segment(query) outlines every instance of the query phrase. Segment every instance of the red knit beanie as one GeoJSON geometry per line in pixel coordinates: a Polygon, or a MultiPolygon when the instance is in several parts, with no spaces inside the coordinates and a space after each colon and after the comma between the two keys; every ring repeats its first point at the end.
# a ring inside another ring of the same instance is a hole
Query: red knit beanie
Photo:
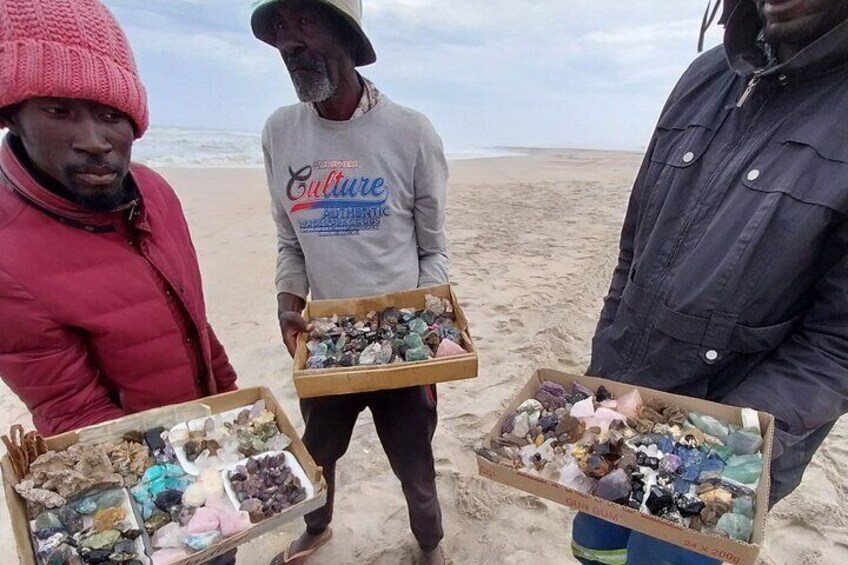
{"type": "Polygon", "coordinates": [[[149,122],[146,92],[141,82],[129,44],[120,26],[106,7],[97,0],[0,0],[0,109],[37,97],[71,98],[98,102],[126,113],[134,121],[136,138],[140,138],[148,128],[149,122]]]}

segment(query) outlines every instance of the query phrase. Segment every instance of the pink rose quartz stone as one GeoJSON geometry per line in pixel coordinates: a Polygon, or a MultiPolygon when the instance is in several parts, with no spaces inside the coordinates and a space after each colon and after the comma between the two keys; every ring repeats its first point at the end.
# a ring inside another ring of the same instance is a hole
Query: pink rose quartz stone
{"type": "Polygon", "coordinates": [[[172,565],[189,557],[189,553],[183,549],[163,549],[153,553],[152,557],[151,557],[153,565],[172,565]]]}
{"type": "Polygon", "coordinates": [[[616,410],[628,418],[637,418],[640,409],[643,403],[639,390],[635,389],[633,391],[618,398],[616,410]]]}
{"type": "Polygon", "coordinates": [[[461,346],[450,340],[446,339],[441,342],[438,349],[436,356],[437,358],[454,356],[461,355],[465,354],[466,352],[461,346]]]}
{"type": "Polygon", "coordinates": [[[592,417],[595,413],[594,402],[594,397],[589,397],[577,403],[572,407],[570,415],[575,418],[579,419],[592,417]]]}
{"type": "Polygon", "coordinates": [[[189,534],[199,534],[218,530],[220,526],[220,518],[221,512],[219,509],[206,506],[198,509],[187,526],[185,531],[189,534]]]}
{"type": "Polygon", "coordinates": [[[221,512],[220,517],[220,529],[223,537],[227,538],[238,534],[249,529],[252,525],[250,516],[247,512],[241,511],[232,511],[228,512],[221,512]]]}
{"type": "Polygon", "coordinates": [[[602,407],[596,411],[594,415],[584,420],[587,428],[594,427],[598,427],[603,431],[607,431],[612,423],[617,420],[626,421],[626,417],[618,412],[602,407]]]}
{"type": "Polygon", "coordinates": [[[179,548],[183,547],[182,541],[183,531],[178,523],[171,522],[160,529],[153,535],[151,542],[156,549],[165,548],[179,548]]]}

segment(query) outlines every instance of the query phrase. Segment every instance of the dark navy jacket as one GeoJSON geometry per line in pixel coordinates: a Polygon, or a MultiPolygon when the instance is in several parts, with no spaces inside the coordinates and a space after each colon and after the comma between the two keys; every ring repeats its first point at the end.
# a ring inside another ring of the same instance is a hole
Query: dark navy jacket
{"type": "Polygon", "coordinates": [[[633,190],[621,240],[620,258],[593,343],[591,374],[677,393],[759,409],[775,415],[778,424],[773,501],[795,488],[805,466],[835,420],[848,411],[848,90],[848,21],[782,65],[769,66],[757,38],[761,28],[754,2],[742,2],[728,21],[725,45],[701,56],[682,78],[664,109],[633,190]]]}

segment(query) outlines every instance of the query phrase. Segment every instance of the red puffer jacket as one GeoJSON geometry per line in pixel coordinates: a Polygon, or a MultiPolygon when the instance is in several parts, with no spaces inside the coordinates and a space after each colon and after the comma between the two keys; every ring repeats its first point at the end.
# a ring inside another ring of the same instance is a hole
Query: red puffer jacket
{"type": "Polygon", "coordinates": [[[132,413],[235,389],[236,376],[223,348],[207,322],[199,267],[184,215],[176,195],[166,181],[149,169],[135,165],[130,172],[141,194],[140,204],[119,214],[91,214],[42,187],[22,165],[6,139],[0,147],[0,376],[31,410],[36,427],[42,434],[50,435],[117,418],[132,413]]]}

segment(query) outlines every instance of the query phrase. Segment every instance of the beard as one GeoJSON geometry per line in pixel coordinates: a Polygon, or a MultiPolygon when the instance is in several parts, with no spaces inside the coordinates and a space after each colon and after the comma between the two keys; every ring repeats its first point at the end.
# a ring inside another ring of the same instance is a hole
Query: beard
{"type": "Polygon", "coordinates": [[[73,190],[76,200],[79,205],[92,212],[99,213],[108,213],[120,210],[128,205],[138,198],[137,191],[122,185],[118,188],[107,190],[100,190],[96,192],[84,192],[73,190]]]}
{"type": "Polygon", "coordinates": [[[284,58],[286,65],[289,70],[292,81],[298,97],[301,102],[314,103],[326,101],[336,93],[337,88],[330,77],[329,69],[325,63],[304,53],[300,55],[284,58]]]}
{"type": "Polygon", "coordinates": [[[94,186],[84,185],[76,181],[74,175],[78,172],[77,167],[70,167],[65,170],[65,179],[64,185],[67,191],[67,196],[78,205],[94,213],[108,213],[120,210],[139,198],[139,193],[134,183],[130,179],[126,171],[115,170],[118,176],[114,182],[107,186],[94,186]]]}
{"type": "Polygon", "coordinates": [[[848,3],[844,4],[839,0],[805,0],[793,13],[770,17],[766,12],[766,0],[756,0],[756,5],[764,25],[764,34],[767,41],[773,44],[785,44],[803,46],[808,45],[821,37],[848,18],[848,3]]]}

